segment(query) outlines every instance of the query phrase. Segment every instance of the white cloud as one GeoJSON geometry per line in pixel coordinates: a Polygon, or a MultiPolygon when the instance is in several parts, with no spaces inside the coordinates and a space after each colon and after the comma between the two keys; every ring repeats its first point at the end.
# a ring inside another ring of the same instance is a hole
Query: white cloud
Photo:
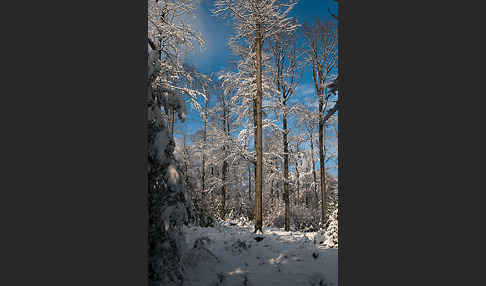
{"type": "Polygon", "coordinates": [[[212,1],[202,0],[200,4],[198,4],[192,16],[185,19],[196,30],[202,34],[202,36],[206,43],[205,47],[202,49],[197,45],[195,45],[195,50],[188,54],[188,60],[193,64],[197,66],[203,66],[215,61],[225,53],[227,52],[227,40],[229,27],[223,23],[220,18],[213,16],[207,8],[212,9],[212,1]]]}
{"type": "Polygon", "coordinates": [[[305,96],[314,94],[315,90],[315,87],[311,84],[301,84],[296,88],[295,93],[299,95],[305,96]]]}

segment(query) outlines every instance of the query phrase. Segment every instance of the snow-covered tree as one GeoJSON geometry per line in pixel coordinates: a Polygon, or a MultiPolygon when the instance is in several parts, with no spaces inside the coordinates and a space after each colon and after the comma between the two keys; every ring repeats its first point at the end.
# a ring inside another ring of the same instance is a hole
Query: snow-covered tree
{"type": "Polygon", "coordinates": [[[194,1],[184,0],[148,0],[148,69],[147,96],[148,118],[148,196],[149,218],[149,279],[151,285],[183,285],[183,271],[182,254],[184,246],[183,224],[188,222],[191,210],[185,191],[185,178],[183,168],[180,163],[176,161],[173,153],[175,145],[173,134],[174,115],[176,112],[181,120],[185,120],[186,110],[184,94],[188,94],[195,105],[197,96],[202,94],[187,84],[192,81],[191,75],[184,67],[181,60],[181,56],[184,51],[192,47],[194,41],[203,43],[202,38],[189,26],[184,24],[182,18],[184,14],[191,13],[194,8],[194,1]]]}
{"type": "Polygon", "coordinates": [[[255,52],[256,76],[255,74],[257,88],[254,100],[255,127],[255,149],[256,157],[255,180],[255,196],[256,200],[255,219],[255,232],[259,231],[262,232],[262,195],[263,179],[262,175],[263,167],[262,138],[262,99],[263,95],[262,78],[262,47],[266,39],[280,32],[291,32],[297,27],[287,15],[296,3],[283,3],[283,1],[271,0],[216,0],[214,13],[225,16],[230,16],[233,20],[233,26],[236,33],[230,40],[230,42],[236,42],[243,40],[252,52],[255,52]]]}
{"type": "Polygon", "coordinates": [[[282,114],[282,133],[284,165],[283,167],[284,177],[285,219],[285,230],[290,231],[290,212],[289,189],[289,165],[288,118],[292,109],[288,102],[291,96],[295,94],[295,90],[300,79],[300,66],[297,53],[296,38],[294,33],[289,33],[288,32],[275,34],[270,41],[270,48],[272,55],[272,77],[274,85],[278,92],[278,100],[274,107],[276,115],[282,114]]]}
{"type": "Polygon", "coordinates": [[[172,135],[175,121],[175,113],[177,112],[180,120],[185,121],[186,109],[184,95],[189,96],[191,104],[197,109],[199,106],[197,98],[205,95],[191,86],[195,74],[194,70],[187,65],[183,63],[183,55],[192,50],[195,43],[203,47],[205,43],[200,33],[192,27],[184,22],[184,16],[192,14],[198,2],[194,0],[148,0],[148,36],[153,42],[158,54],[160,69],[153,82],[153,91],[150,95],[156,103],[157,109],[164,108],[165,114],[168,118],[170,131],[172,135]]]}
{"type": "Polygon", "coordinates": [[[329,86],[336,79],[337,63],[337,31],[335,25],[330,22],[324,23],[318,20],[312,25],[304,24],[304,36],[307,45],[306,56],[308,62],[312,69],[314,84],[319,104],[318,111],[318,130],[319,148],[321,199],[321,221],[323,225],[326,220],[326,183],[324,149],[324,126],[326,121],[334,114],[338,106],[336,102],[334,107],[330,107],[335,96],[335,94],[329,91],[329,86]]]}
{"type": "Polygon", "coordinates": [[[324,239],[324,246],[328,247],[329,248],[338,248],[339,245],[338,240],[339,242],[338,235],[338,204],[336,204],[335,208],[332,210],[330,210],[330,214],[325,230],[324,239]]]}
{"type": "MultiPolygon", "coordinates": [[[[181,257],[183,248],[183,240],[182,225],[187,217],[187,206],[184,197],[184,189],[183,174],[174,158],[173,153],[174,144],[168,129],[165,119],[155,112],[149,102],[149,112],[153,112],[148,122],[148,197],[149,219],[149,279],[154,283],[163,283],[176,285],[183,282],[183,273],[181,257]]],[[[156,67],[157,61],[152,61],[156,52],[149,47],[149,92],[151,83],[156,67]]]]}

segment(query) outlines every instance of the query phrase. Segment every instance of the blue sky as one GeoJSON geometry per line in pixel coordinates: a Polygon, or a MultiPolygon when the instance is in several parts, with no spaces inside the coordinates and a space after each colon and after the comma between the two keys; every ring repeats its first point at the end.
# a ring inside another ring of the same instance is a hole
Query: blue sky
{"type": "MultiPolygon", "coordinates": [[[[215,73],[229,68],[228,62],[233,58],[230,50],[227,45],[229,39],[233,33],[232,28],[224,19],[212,15],[210,11],[213,7],[213,0],[201,0],[201,3],[197,9],[195,17],[190,20],[197,30],[201,32],[206,42],[206,47],[202,49],[197,48],[188,55],[187,62],[197,67],[198,70],[206,74],[215,73]]],[[[317,17],[323,20],[327,20],[332,19],[327,9],[336,14],[337,10],[335,2],[331,0],[300,0],[291,12],[290,16],[295,17],[300,24],[305,22],[310,23],[314,22],[317,17]]],[[[317,101],[316,100],[312,76],[312,71],[309,66],[304,72],[303,78],[292,100],[309,103],[317,101]]],[[[196,111],[191,108],[188,103],[187,118],[186,123],[177,123],[176,128],[183,128],[187,134],[192,134],[202,127],[202,121],[196,111]]]]}
{"type": "MultiPolygon", "coordinates": [[[[201,71],[205,73],[216,72],[226,67],[228,62],[231,58],[231,52],[227,46],[228,40],[232,34],[232,27],[219,17],[213,16],[210,11],[213,7],[213,0],[202,0],[196,12],[196,18],[194,23],[203,36],[207,43],[206,48],[202,51],[198,48],[189,56],[189,61],[201,71]]],[[[297,18],[298,22],[302,24],[305,20],[309,23],[314,21],[317,16],[322,20],[331,19],[328,9],[334,13],[337,11],[335,2],[331,0],[300,0],[291,12],[290,16],[297,18]]]]}

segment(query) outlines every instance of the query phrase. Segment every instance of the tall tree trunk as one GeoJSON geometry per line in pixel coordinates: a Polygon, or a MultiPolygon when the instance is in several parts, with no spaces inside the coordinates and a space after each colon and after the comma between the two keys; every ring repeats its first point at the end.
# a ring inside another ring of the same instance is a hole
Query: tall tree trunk
{"type": "Polygon", "coordinates": [[[256,130],[255,135],[256,139],[256,143],[255,147],[256,155],[255,186],[256,207],[255,212],[255,233],[259,230],[263,233],[262,226],[262,189],[263,185],[262,170],[262,58],[261,51],[262,43],[260,22],[257,19],[256,26],[256,64],[257,72],[256,79],[257,83],[256,104],[256,130]]]}
{"type": "MultiPolygon", "coordinates": [[[[288,180],[289,172],[289,156],[288,151],[287,128],[287,116],[285,111],[284,110],[283,117],[283,130],[284,164],[284,191],[285,213],[285,231],[290,231],[290,225],[289,194],[289,184],[288,180]]],[[[285,102],[284,104],[284,109],[285,107],[285,102]]]]}
{"type": "MultiPolygon", "coordinates": [[[[202,169],[201,173],[202,185],[202,191],[206,190],[205,189],[205,147],[207,143],[207,135],[206,131],[207,125],[207,120],[206,113],[204,118],[203,133],[203,145],[201,149],[202,153],[202,164],[201,169],[202,169]]],[[[206,104],[206,111],[207,109],[207,102],[206,104]]]]}
{"type": "Polygon", "coordinates": [[[251,166],[249,162],[248,164],[248,196],[250,202],[251,200],[251,166]]]}
{"type": "Polygon", "coordinates": [[[174,122],[175,124],[174,107],[172,106],[170,106],[170,113],[169,111],[170,118],[170,133],[173,137],[174,133],[174,122]]]}
{"type": "Polygon", "coordinates": [[[226,194],[226,182],[227,166],[227,162],[225,161],[224,160],[223,165],[222,173],[223,183],[221,197],[221,204],[222,202],[221,209],[221,219],[223,219],[224,221],[225,216],[225,212],[226,194]]]}
{"type": "Polygon", "coordinates": [[[271,198],[271,206],[273,210],[274,206],[274,179],[272,179],[271,184],[271,190],[270,188],[271,192],[270,196],[271,198]]]}
{"type": "Polygon", "coordinates": [[[321,222],[323,226],[325,224],[326,216],[326,178],[325,173],[324,150],[324,124],[322,121],[322,116],[323,106],[322,97],[319,97],[319,145],[320,167],[321,190],[322,197],[321,202],[321,222]]]}
{"type": "MultiPolygon", "coordinates": [[[[227,164],[226,157],[225,146],[223,146],[223,152],[225,156],[225,158],[223,162],[222,173],[222,184],[223,182],[221,193],[221,215],[220,213],[221,219],[223,219],[224,221],[225,215],[226,192],[226,182],[227,170],[228,166],[227,164]]],[[[227,124],[226,119],[227,121],[226,112],[225,98],[223,94],[222,98],[223,108],[223,121],[224,131],[225,135],[228,135],[227,131],[227,127],[229,129],[229,125],[227,126],[227,124]]]]}
{"type": "Polygon", "coordinates": [[[184,132],[183,137],[183,142],[184,158],[184,162],[185,172],[184,174],[187,178],[188,176],[188,166],[187,162],[188,160],[188,156],[186,146],[186,135],[184,132]]]}
{"type": "Polygon", "coordinates": [[[285,230],[288,231],[290,230],[290,209],[289,186],[289,160],[288,143],[287,112],[286,108],[287,98],[287,93],[286,86],[282,84],[283,63],[281,62],[282,52],[280,42],[276,41],[276,46],[274,50],[274,56],[276,59],[276,85],[277,89],[281,96],[282,109],[283,135],[282,133],[283,145],[284,164],[283,169],[283,197],[285,205],[285,230]]]}
{"type": "MultiPolygon", "coordinates": [[[[296,193],[295,205],[298,205],[299,201],[299,196],[300,182],[299,173],[298,164],[298,160],[297,160],[295,165],[296,173],[297,186],[296,193]]],[[[297,155],[299,152],[299,146],[297,143],[297,149],[296,147],[297,155]]]]}
{"type": "MultiPolygon", "coordinates": [[[[253,201],[251,199],[251,163],[249,162],[247,163],[248,171],[248,196],[249,202],[253,201]]],[[[247,142],[246,141],[246,146],[249,151],[249,138],[247,142]]]]}
{"type": "Polygon", "coordinates": [[[306,182],[305,197],[305,207],[309,207],[309,190],[308,185],[306,182]]]}
{"type": "MultiPolygon", "coordinates": [[[[279,181],[277,181],[276,184],[277,185],[276,188],[276,192],[277,204],[280,199],[280,195],[279,188],[280,190],[279,181]]],[[[281,180],[281,175],[280,178],[281,180]]]]}
{"type": "Polygon", "coordinates": [[[201,184],[202,192],[204,192],[205,188],[205,156],[203,152],[202,158],[201,175],[201,184]]]}
{"type": "Polygon", "coordinates": [[[310,142],[312,157],[311,155],[312,161],[313,177],[314,185],[313,192],[314,190],[315,200],[315,205],[317,208],[319,199],[318,200],[317,185],[317,180],[314,155],[313,135],[313,129],[311,124],[310,135],[310,142]]]}

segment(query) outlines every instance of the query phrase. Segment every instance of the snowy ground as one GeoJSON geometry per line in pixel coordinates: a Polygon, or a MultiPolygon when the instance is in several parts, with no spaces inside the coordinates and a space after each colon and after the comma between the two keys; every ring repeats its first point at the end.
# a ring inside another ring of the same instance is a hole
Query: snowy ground
{"type": "Polygon", "coordinates": [[[212,227],[205,228],[190,226],[184,228],[187,246],[185,259],[186,263],[185,270],[185,285],[192,286],[212,286],[219,285],[223,286],[244,285],[249,286],[284,285],[295,285],[338,286],[338,249],[327,249],[314,242],[315,233],[288,232],[275,228],[264,228],[265,233],[263,241],[257,242],[253,237],[260,236],[252,233],[253,229],[252,225],[230,225],[229,222],[212,227]]]}

